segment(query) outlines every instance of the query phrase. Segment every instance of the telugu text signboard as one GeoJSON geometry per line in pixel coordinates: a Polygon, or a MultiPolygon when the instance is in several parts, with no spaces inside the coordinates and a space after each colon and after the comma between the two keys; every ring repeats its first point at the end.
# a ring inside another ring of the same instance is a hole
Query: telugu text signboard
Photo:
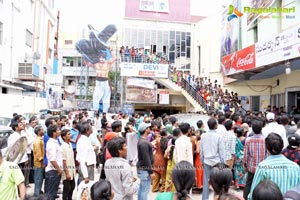
{"type": "Polygon", "coordinates": [[[265,41],[256,43],[255,45],[256,53],[256,67],[260,67],[266,65],[282,61],[292,59],[298,57],[300,57],[300,25],[296,26],[283,32],[265,41]]]}
{"type": "Polygon", "coordinates": [[[134,77],[147,77],[164,78],[168,78],[168,72],[169,66],[166,64],[160,64],[142,63],[121,63],[121,76],[134,77]]]}

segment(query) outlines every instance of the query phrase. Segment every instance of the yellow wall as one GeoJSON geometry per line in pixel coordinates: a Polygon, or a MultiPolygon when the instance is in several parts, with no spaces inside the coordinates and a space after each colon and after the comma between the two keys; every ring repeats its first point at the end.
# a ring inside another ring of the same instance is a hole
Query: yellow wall
{"type": "Polygon", "coordinates": [[[294,71],[289,75],[283,74],[272,78],[260,80],[245,81],[234,83],[229,84],[224,87],[225,90],[226,88],[230,91],[232,91],[237,92],[239,96],[250,96],[269,95],[276,94],[285,93],[285,88],[294,87],[300,87],[300,82],[299,80],[300,76],[300,72],[298,71],[294,71]],[[279,80],[279,86],[277,86],[277,80],[279,80]]]}

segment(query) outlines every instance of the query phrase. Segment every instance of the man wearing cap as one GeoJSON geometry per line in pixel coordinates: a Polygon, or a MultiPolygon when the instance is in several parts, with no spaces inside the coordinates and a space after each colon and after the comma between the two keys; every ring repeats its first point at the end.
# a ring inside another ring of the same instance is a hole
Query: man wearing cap
{"type": "Polygon", "coordinates": [[[286,135],[286,131],[284,127],[285,126],[283,126],[279,124],[275,121],[275,114],[271,112],[268,112],[266,116],[267,124],[262,130],[262,135],[266,138],[268,135],[269,134],[273,132],[279,134],[281,136],[284,143],[284,147],[285,147],[289,144],[288,143],[286,135]]]}
{"type": "Polygon", "coordinates": [[[138,200],[145,200],[149,199],[147,197],[150,190],[151,184],[151,174],[153,173],[152,169],[152,165],[154,161],[154,155],[153,157],[152,147],[151,143],[147,140],[147,137],[150,132],[150,128],[151,124],[149,123],[144,123],[144,122],[139,125],[138,131],[139,131],[141,136],[138,142],[138,147],[137,145],[138,153],[138,161],[136,165],[137,169],[137,174],[141,181],[140,186],[138,192],[138,200]]]}

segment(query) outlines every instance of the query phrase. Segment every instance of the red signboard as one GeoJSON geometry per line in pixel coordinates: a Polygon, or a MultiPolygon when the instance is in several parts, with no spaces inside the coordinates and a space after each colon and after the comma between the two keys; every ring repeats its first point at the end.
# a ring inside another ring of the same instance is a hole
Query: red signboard
{"type": "Polygon", "coordinates": [[[243,71],[244,71],[255,68],[255,62],[256,64],[255,57],[255,46],[254,44],[241,50],[228,55],[223,57],[221,63],[222,61],[222,67],[224,75],[228,75],[243,71]]]}

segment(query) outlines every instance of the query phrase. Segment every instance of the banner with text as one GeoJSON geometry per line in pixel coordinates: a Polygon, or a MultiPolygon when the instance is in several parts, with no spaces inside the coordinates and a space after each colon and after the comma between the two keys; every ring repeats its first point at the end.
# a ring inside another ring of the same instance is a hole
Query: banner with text
{"type": "Polygon", "coordinates": [[[170,99],[169,97],[170,95],[168,90],[160,90],[159,93],[159,104],[169,104],[170,99]]]}
{"type": "Polygon", "coordinates": [[[153,80],[138,78],[129,78],[127,79],[126,90],[126,102],[137,103],[157,103],[157,85],[155,85],[155,81],[153,80]]]}
{"type": "Polygon", "coordinates": [[[221,63],[222,61],[222,66],[223,72],[225,76],[228,75],[255,68],[256,59],[255,54],[255,46],[254,44],[241,50],[233,53],[229,55],[223,57],[221,63]]]}
{"type": "Polygon", "coordinates": [[[255,45],[256,53],[256,67],[258,67],[286,60],[292,59],[298,57],[300,57],[300,25],[296,26],[283,32],[273,37],[266,41],[256,43],[255,45]]]}
{"type": "Polygon", "coordinates": [[[121,66],[121,76],[134,77],[149,77],[164,78],[168,78],[168,73],[169,65],[165,64],[160,64],[142,63],[121,63],[120,68],[121,66]]]}

